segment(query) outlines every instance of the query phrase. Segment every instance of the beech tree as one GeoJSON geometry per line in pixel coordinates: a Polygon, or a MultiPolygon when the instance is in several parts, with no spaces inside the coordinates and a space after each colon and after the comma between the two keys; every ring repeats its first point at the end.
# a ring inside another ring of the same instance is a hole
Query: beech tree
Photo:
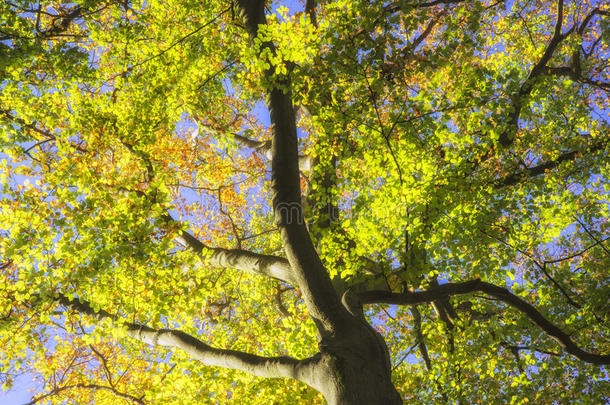
{"type": "Polygon", "coordinates": [[[0,378],[6,391],[19,375],[37,379],[30,403],[311,403],[348,404],[453,403],[608,403],[610,351],[610,261],[609,180],[610,6],[602,0],[443,0],[266,2],[262,0],[52,0],[9,0],[0,4],[0,118],[2,151],[0,209],[0,378]]]}

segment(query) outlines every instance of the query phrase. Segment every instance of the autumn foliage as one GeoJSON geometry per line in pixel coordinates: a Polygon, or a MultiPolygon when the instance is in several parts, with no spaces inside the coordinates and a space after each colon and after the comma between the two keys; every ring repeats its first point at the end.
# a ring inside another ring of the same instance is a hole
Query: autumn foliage
{"type": "Polygon", "coordinates": [[[345,385],[351,382],[340,366],[361,355],[388,372],[378,389],[407,403],[604,403],[609,401],[610,327],[610,216],[608,200],[610,169],[610,6],[599,0],[276,1],[103,0],[51,1],[11,0],[0,4],[0,383],[8,391],[16,378],[36,380],[31,403],[324,403],[359,403],[298,372],[328,355],[345,385]],[[288,223],[281,208],[297,203],[303,224],[288,223]]]}

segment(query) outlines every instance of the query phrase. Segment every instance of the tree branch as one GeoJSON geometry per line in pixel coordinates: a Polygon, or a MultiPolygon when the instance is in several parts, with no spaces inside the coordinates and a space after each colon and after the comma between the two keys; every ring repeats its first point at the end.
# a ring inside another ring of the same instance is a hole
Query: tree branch
{"type": "Polygon", "coordinates": [[[563,76],[569,77],[573,81],[591,85],[592,86],[597,87],[604,90],[610,90],[610,82],[604,82],[584,77],[571,67],[564,66],[562,67],[546,67],[544,73],[548,75],[563,76]]]}
{"type": "MultiPolygon", "coordinates": [[[[315,358],[300,360],[285,356],[275,357],[265,357],[228,349],[221,349],[210,346],[193,336],[179,330],[167,329],[154,329],[149,326],[126,322],[121,325],[126,328],[127,336],[153,346],[159,346],[180,349],[207,365],[240,370],[256,376],[270,378],[291,378],[308,383],[312,381],[308,374],[308,367],[315,358]]],[[[77,299],[70,299],[64,295],[58,293],[54,299],[58,304],[82,314],[90,316],[99,321],[109,320],[115,323],[122,323],[120,318],[103,310],[94,310],[88,302],[77,299]]]]}
{"type": "Polygon", "coordinates": [[[109,369],[106,357],[101,354],[100,351],[97,350],[93,344],[88,345],[98,358],[103,368],[104,374],[105,374],[109,384],[113,389],[115,385],[113,381],[112,374],[109,369]]]}
{"type": "Polygon", "coordinates": [[[583,361],[595,364],[606,365],[610,364],[610,355],[599,355],[584,351],[571,340],[570,336],[548,320],[532,305],[515,295],[505,288],[476,279],[459,283],[447,283],[427,290],[415,292],[393,293],[385,291],[373,291],[363,292],[358,294],[360,301],[364,304],[382,303],[400,305],[412,305],[432,302],[448,296],[467,294],[479,291],[501,300],[524,314],[535,324],[569,353],[583,361]]]}
{"type": "Polygon", "coordinates": [[[317,1],[315,0],[306,0],[305,9],[305,13],[308,15],[313,26],[316,27],[318,26],[316,13],[317,1]]]}
{"type": "MultiPolygon", "coordinates": [[[[290,76],[275,77],[275,69],[270,68],[263,74],[272,84],[267,90],[267,102],[273,130],[271,179],[273,192],[273,209],[286,254],[308,309],[322,336],[333,336],[339,324],[346,322],[350,323],[354,320],[343,306],[333,287],[327,272],[316,251],[304,222],[298,162],[298,144],[295,113],[290,92],[290,76]]],[[[249,35],[253,40],[258,34],[258,26],[266,24],[263,1],[238,0],[237,3],[244,19],[249,35]]],[[[275,54],[275,48],[272,43],[266,42],[261,45],[261,51],[265,50],[275,54]]]]}
{"type": "MultiPolygon", "coordinates": [[[[230,268],[249,272],[268,277],[272,277],[284,282],[292,284],[296,284],[297,280],[287,259],[277,256],[261,254],[240,249],[229,249],[208,247],[187,231],[182,231],[177,241],[199,257],[202,266],[208,264],[214,267],[225,268],[230,268]]],[[[168,214],[165,219],[174,221],[168,214]]]]}
{"type": "Polygon", "coordinates": [[[110,391],[116,396],[125,400],[132,402],[143,405],[147,403],[140,398],[121,392],[112,387],[105,386],[97,384],[93,384],[77,383],[78,384],[68,385],[64,386],[55,388],[48,393],[34,398],[29,402],[25,405],[33,405],[50,397],[58,394],[63,391],[79,388],[83,389],[100,390],[110,391]]]}
{"type": "MultiPolygon", "coordinates": [[[[220,268],[229,268],[256,274],[277,279],[284,282],[295,285],[297,284],[297,280],[287,259],[277,256],[262,254],[240,249],[230,249],[211,247],[207,246],[188,231],[182,230],[176,240],[180,244],[198,257],[202,266],[209,265],[220,268]]],[[[173,219],[172,215],[166,214],[161,216],[161,219],[167,223],[180,222],[173,219]]],[[[141,191],[137,190],[119,189],[120,192],[124,193],[135,192],[140,198],[146,195],[141,191]]]]}
{"type": "MultiPolygon", "coordinates": [[[[514,249],[529,259],[540,270],[541,270],[544,275],[561,293],[565,298],[568,303],[572,306],[578,309],[582,308],[582,306],[574,300],[571,296],[549,273],[546,268],[546,264],[551,264],[561,261],[557,260],[549,261],[545,260],[541,263],[531,254],[512,245],[507,242],[488,233],[482,230],[481,231],[484,235],[509,247],[509,248],[514,249]]],[[[569,260],[569,258],[565,258],[562,260],[569,260]]],[[[578,255],[574,255],[571,257],[575,257],[578,255]]],[[[580,253],[581,255],[584,251],[580,253]]]]}
{"type": "Polygon", "coordinates": [[[410,307],[410,311],[413,317],[414,321],[414,329],[416,336],[416,343],[426,367],[428,371],[432,371],[432,365],[424,339],[421,322],[421,315],[417,306],[414,305],[410,307]]]}
{"type": "MultiPolygon", "coordinates": [[[[431,1],[413,4],[407,4],[402,7],[406,7],[414,9],[418,8],[422,8],[433,7],[437,5],[444,4],[446,5],[462,3],[466,0],[434,0],[431,1]]],[[[386,6],[385,11],[388,13],[393,13],[401,10],[401,6],[401,2],[397,2],[386,6]]]]}
{"type": "Polygon", "coordinates": [[[604,252],[610,256],[610,249],[606,248],[604,244],[610,237],[608,238],[600,239],[595,236],[585,225],[578,217],[579,216],[575,216],[576,220],[585,231],[596,243],[592,245],[587,249],[585,251],[596,246],[600,246],[604,252]]]}
{"type": "Polygon", "coordinates": [[[596,142],[585,150],[584,151],[578,150],[569,151],[559,155],[556,159],[542,163],[538,165],[512,174],[493,182],[495,188],[497,189],[517,184],[526,179],[538,176],[545,173],[547,171],[556,168],[562,163],[576,160],[580,156],[594,153],[598,151],[603,150],[610,141],[606,139],[596,142]]]}
{"type": "Polygon", "coordinates": [[[580,26],[579,25],[578,31],[579,35],[582,35],[586,29],[591,19],[595,17],[595,15],[606,16],[606,17],[610,16],[610,12],[601,10],[598,8],[594,8],[585,18],[580,26]]]}
{"type": "Polygon", "coordinates": [[[499,135],[499,140],[500,144],[507,148],[513,143],[516,132],[518,128],[518,122],[523,105],[526,99],[534,88],[535,79],[545,72],[546,66],[559,44],[564,39],[570,34],[574,27],[564,34],[561,33],[563,14],[563,0],[558,0],[557,7],[557,16],[553,35],[548,43],[542,56],[538,62],[532,68],[527,78],[523,83],[517,93],[513,94],[511,102],[512,111],[509,116],[509,127],[499,135]]]}
{"type": "MultiPolygon", "coordinates": [[[[261,141],[254,139],[235,133],[219,130],[210,126],[204,126],[204,129],[214,134],[232,137],[239,145],[256,150],[270,160],[272,159],[271,151],[272,141],[268,140],[261,141]]],[[[299,155],[298,158],[299,170],[303,172],[308,172],[311,168],[311,157],[306,155],[299,155]]]]}
{"type": "Polygon", "coordinates": [[[122,73],[123,75],[134,70],[135,68],[143,65],[154,59],[159,57],[166,53],[172,49],[176,46],[207,27],[215,23],[222,16],[229,11],[230,11],[231,7],[228,7],[213,18],[209,21],[201,25],[197,28],[176,40],[172,44],[166,48],[155,54],[145,59],[130,66],[122,73]]]}
{"type": "Polygon", "coordinates": [[[421,33],[415,38],[414,38],[413,42],[408,45],[403,52],[403,56],[405,57],[419,46],[431,33],[436,24],[447,14],[447,10],[443,10],[431,19],[421,33]]]}

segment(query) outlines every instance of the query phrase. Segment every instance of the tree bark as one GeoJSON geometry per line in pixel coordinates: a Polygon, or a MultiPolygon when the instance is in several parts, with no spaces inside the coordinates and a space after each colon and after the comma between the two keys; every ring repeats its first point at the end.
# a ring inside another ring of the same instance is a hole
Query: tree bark
{"type": "MultiPolygon", "coordinates": [[[[341,300],[332,285],[329,275],[316,251],[304,222],[301,200],[298,160],[298,148],[295,113],[290,94],[290,78],[286,75],[278,82],[278,77],[267,81],[273,84],[266,88],[268,107],[273,128],[272,153],[272,170],[273,206],[276,220],[287,257],[298,287],[301,291],[308,310],[318,329],[320,351],[317,363],[311,367],[311,375],[308,383],[322,393],[329,404],[352,404],[357,405],[372,404],[389,405],[403,403],[391,380],[391,369],[388,349],[383,339],[366,321],[356,295],[347,291],[341,300]]],[[[251,39],[257,36],[259,26],[265,24],[264,0],[237,0],[251,39]]],[[[273,43],[264,43],[261,48],[276,52],[273,43]]],[[[271,79],[274,73],[271,69],[264,73],[267,79],[271,79]]]]}
{"type": "Polygon", "coordinates": [[[521,298],[513,294],[506,288],[482,281],[478,279],[468,281],[457,283],[447,283],[421,291],[413,292],[395,293],[384,291],[370,291],[359,293],[359,298],[364,304],[379,303],[384,303],[398,305],[411,305],[432,302],[449,296],[467,294],[475,292],[483,292],[504,302],[525,315],[546,334],[555,341],[567,352],[585,362],[601,365],[610,365],[610,355],[591,353],[578,346],[572,339],[570,335],[564,332],[556,325],[547,319],[538,309],[521,298]]]}

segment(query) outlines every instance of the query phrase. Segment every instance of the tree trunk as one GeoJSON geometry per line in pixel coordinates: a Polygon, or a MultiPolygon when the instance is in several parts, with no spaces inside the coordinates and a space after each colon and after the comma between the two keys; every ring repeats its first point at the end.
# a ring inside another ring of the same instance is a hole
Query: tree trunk
{"type": "Polygon", "coordinates": [[[357,301],[351,302],[345,298],[351,296],[348,291],[343,297],[343,303],[350,315],[350,322],[337,329],[335,335],[322,337],[319,346],[320,352],[316,361],[311,370],[311,380],[306,382],[322,393],[329,404],[352,405],[376,404],[385,405],[402,404],[402,401],[391,380],[391,366],[388,348],[382,336],[367,323],[362,312],[362,308],[357,301]]]}
{"type": "Polygon", "coordinates": [[[381,337],[368,325],[363,322],[361,327],[351,331],[351,336],[344,340],[338,341],[333,345],[320,345],[321,353],[320,360],[317,366],[316,376],[319,380],[317,388],[324,396],[330,405],[339,404],[344,405],[369,405],[378,404],[383,405],[402,404],[402,401],[391,380],[391,369],[387,347],[381,337]]]}
{"type": "MultiPolygon", "coordinates": [[[[401,398],[391,382],[391,368],[388,349],[383,339],[366,321],[362,312],[362,307],[353,294],[345,293],[342,299],[334,289],[329,276],[313,244],[303,220],[302,201],[298,160],[298,143],[295,114],[290,92],[290,75],[276,76],[275,68],[271,67],[264,72],[264,78],[275,84],[266,89],[268,107],[273,128],[271,177],[275,218],[295,282],[301,292],[311,318],[316,324],[320,337],[320,352],[314,363],[304,366],[307,370],[300,379],[321,392],[330,405],[385,405],[402,404],[401,398]]],[[[256,39],[259,26],[266,24],[265,9],[265,0],[237,0],[238,8],[243,17],[251,39],[256,39]]],[[[264,41],[259,49],[276,54],[275,44],[264,41]]]]}

